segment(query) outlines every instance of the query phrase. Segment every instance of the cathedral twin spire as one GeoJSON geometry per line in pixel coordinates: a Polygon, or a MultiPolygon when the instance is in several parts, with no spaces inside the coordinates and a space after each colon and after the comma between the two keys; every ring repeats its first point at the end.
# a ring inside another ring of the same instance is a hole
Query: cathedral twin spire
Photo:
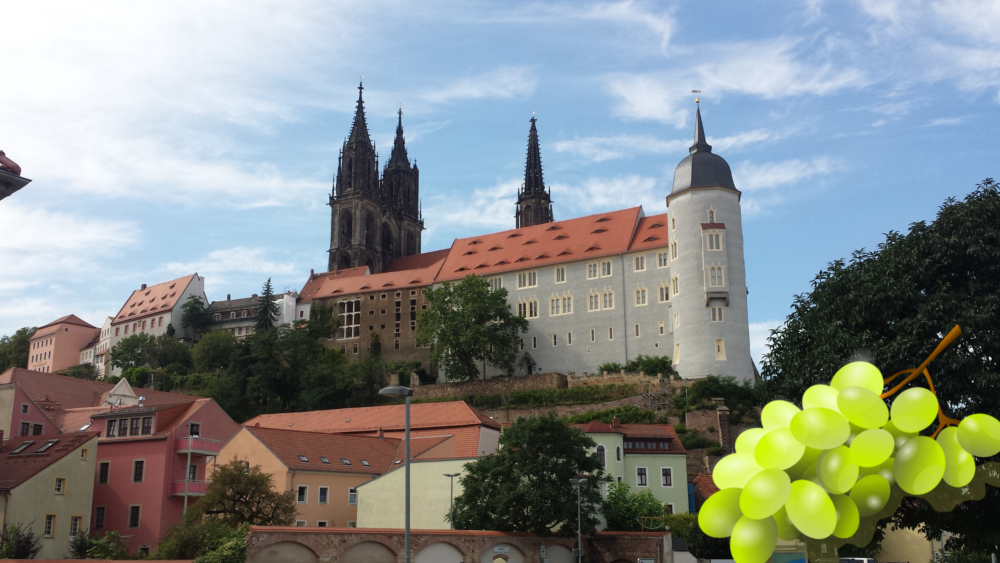
{"type": "Polygon", "coordinates": [[[515,217],[516,221],[516,228],[521,228],[553,221],[550,192],[546,190],[544,183],[537,128],[536,123],[537,119],[533,115],[530,120],[531,126],[529,132],[524,184],[519,192],[515,217]]]}

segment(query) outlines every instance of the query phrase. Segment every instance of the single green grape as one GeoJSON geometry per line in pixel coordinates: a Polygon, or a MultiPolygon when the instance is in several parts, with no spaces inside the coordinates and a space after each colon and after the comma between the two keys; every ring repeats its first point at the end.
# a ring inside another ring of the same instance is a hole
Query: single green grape
{"type": "Polygon", "coordinates": [[[835,529],[837,520],[836,511],[832,501],[822,487],[810,481],[799,480],[792,483],[788,500],[785,505],[786,512],[789,520],[802,534],[814,539],[823,539],[829,537],[835,529]]]}
{"type": "Polygon", "coordinates": [[[971,454],[962,448],[958,439],[959,429],[953,426],[942,429],[936,440],[944,451],[946,463],[943,479],[948,485],[958,488],[963,487],[970,483],[975,475],[976,468],[975,461],[971,454]]]}
{"type": "Polygon", "coordinates": [[[890,483],[882,476],[877,474],[873,474],[862,477],[851,490],[849,495],[861,517],[868,517],[876,514],[884,508],[888,501],[891,493],[890,483]]]}
{"type": "Polygon", "coordinates": [[[848,492],[854,485],[858,478],[859,466],[853,462],[850,449],[844,445],[822,453],[817,463],[817,474],[823,487],[831,493],[840,494],[848,492]]]}
{"type": "Polygon", "coordinates": [[[777,526],[778,537],[783,540],[788,541],[792,541],[798,539],[801,534],[797,528],[790,521],[787,514],[786,508],[783,506],[772,516],[776,522],[777,526]]]}
{"type": "Polygon", "coordinates": [[[757,464],[763,468],[768,469],[774,468],[783,470],[794,466],[801,458],[806,448],[794,436],[789,428],[778,428],[768,432],[757,444],[754,455],[757,464]]]}
{"type": "Polygon", "coordinates": [[[936,396],[926,388],[914,387],[899,394],[893,401],[891,409],[891,418],[896,427],[905,432],[913,432],[918,433],[929,426],[936,419],[938,412],[938,402],[936,396]]]}
{"type": "Polygon", "coordinates": [[[838,396],[838,405],[840,413],[852,423],[864,429],[880,428],[889,420],[889,411],[884,402],[878,395],[865,388],[854,386],[841,390],[838,396]]]}
{"type": "Polygon", "coordinates": [[[769,430],[779,428],[788,427],[792,418],[801,411],[791,402],[777,400],[770,402],[764,406],[761,412],[761,419],[763,428],[769,430]]]}
{"type": "Polygon", "coordinates": [[[848,438],[850,434],[850,427],[847,419],[837,412],[823,408],[809,408],[800,412],[793,417],[790,426],[791,432],[798,441],[808,447],[821,450],[828,450],[843,444],[848,438]]]}
{"type": "Polygon", "coordinates": [[[893,469],[896,480],[902,490],[908,493],[918,495],[924,494],[934,489],[942,479],[945,472],[946,462],[944,451],[937,442],[925,436],[917,436],[907,441],[897,453],[893,469]]]}
{"type": "Polygon", "coordinates": [[[735,442],[735,451],[738,453],[754,454],[757,444],[760,440],[768,431],[763,428],[750,428],[740,433],[735,442]]]}
{"type": "Polygon", "coordinates": [[[850,445],[852,461],[860,467],[874,467],[883,463],[892,455],[895,444],[892,434],[882,429],[869,429],[857,435],[850,445]]]}
{"type": "Polygon", "coordinates": [[[698,525],[706,535],[717,538],[725,538],[731,535],[734,527],[741,517],[740,504],[741,489],[733,488],[729,488],[718,491],[707,498],[698,513],[698,525]]]}
{"type": "Polygon", "coordinates": [[[895,459],[891,457],[877,466],[871,467],[862,467],[859,471],[859,479],[870,475],[878,475],[884,478],[890,485],[895,483],[895,476],[893,470],[895,459]]]}
{"type": "Polygon", "coordinates": [[[750,478],[763,470],[756,462],[753,454],[735,453],[724,457],[718,462],[713,470],[712,476],[715,483],[720,489],[737,488],[742,488],[750,478]]]}
{"type": "Polygon", "coordinates": [[[744,516],[755,519],[761,519],[769,517],[776,513],[785,503],[789,495],[791,482],[787,474],[780,469],[766,469],[750,479],[742,491],[740,498],[740,509],[744,516]]]}
{"type": "Polygon", "coordinates": [[[977,457],[991,457],[1000,453],[1000,422],[992,416],[984,414],[974,414],[967,417],[960,422],[958,429],[958,441],[966,451],[977,457]]]}
{"type": "Polygon", "coordinates": [[[808,388],[803,395],[802,401],[803,409],[814,408],[826,408],[839,413],[839,409],[837,400],[839,391],[827,385],[817,384],[808,388]]]}
{"type": "Polygon", "coordinates": [[[868,362],[850,362],[838,370],[832,379],[830,386],[840,391],[848,387],[856,386],[865,388],[877,395],[881,394],[883,390],[883,378],[881,372],[873,365],[868,362]]]}
{"type": "Polygon", "coordinates": [[[860,521],[859,509],[852,499],[842,494],[830,495],[830,497],[836,510],[837,516],[837,523],[833,533],[834,536],[840,538],[850,538],[858,529],[860,521]]]}
{"type": "Polygon", "coordinates": [[[776,546],[778,537],[776,521],[770,517],[762,519],[752,519],[744,516],[735,524],[730,541],[730,550],[736,563],[764,563],[769,560],[776,546]]]}
{"type": "Polygon", "coordinates": [[[808,480],[815,476],[816,461],[820,455],[824,450],[806,447],[802,456],[798,462],[793,466],[785,470],[792,480],[803,479],[808,480]],[[804,476],[807,471],[811,472],[809,477],[804,476]]]}

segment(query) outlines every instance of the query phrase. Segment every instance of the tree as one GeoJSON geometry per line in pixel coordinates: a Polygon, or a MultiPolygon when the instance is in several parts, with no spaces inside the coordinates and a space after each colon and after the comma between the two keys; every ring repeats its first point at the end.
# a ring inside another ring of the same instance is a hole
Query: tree
{"type": "Polygon", "coordinates": [[[416,340],[420,345],[433,344],[431,362],[442,367],[450,380],[466,381],[478,379],[482,363],[487,363],[512,375],[519,346],[519,334],[528,331],[528,320],[513,314],[507,302],[507,290],[502,288],[491,292],[487,280],[470,275],[457,284],[446,282],[440,288],[427,290],[428,309],[418,314],[416,340]]]}
{"type": "Polygon", "coordinates": [[[604,506],[604,514],[607,521],[607,531],[643,531],[641,517],[653,517],[662,518],[666,513],[664,506],[648,490],[631,494],[629,485],[623,482],[610,484],[604,506]]]}
{"type": "Polygon", "coordinates": [[[65,369],[56,371],[55,373],[72,377],[91,380],[96,379],[97,375],[97,372],[94,364],[80,364],[65,369]]]}
{"type": "Polygon", "coordinates": [[[0,374],[11,367],[27,368],[30,352],[30,340],[36,331],[36,327],[24,327],[16,331],[13,335],[0,337],[0,374]]]}
{"type": "Polygon", "coordinates": [[[551,412],[539,417],[519,418],[501,434],[498,452],[481,458],[466,465],[466,473],[460,480],[465,491],[454,500],[454,524],[456,529],[491,530],[510,532],[525,532],[543,536],[556,535],[563,537],[575,536],[577,527],[577,492],[570,479],[582,475],[589,479],[581,488],[582,528],[584,534],[593,533],[598,523],[597,513],[602,502],[599,483],[605,476],[594,450],[596,443],[578,429],[566,425],[551,412]]]}
{"type": "Polygon", "coordinates": [[[6,530],[0,530],[0,559],[32,559],[41,550],[41,539],[36,536],[33,531],[24,527],[20,523],[9,525],[6,530]]]}
{"type": "Polygon", "coordinates": [[[661,374],[668,377],[677,373],[672,366],[672,361],[670,357],[666,356],[648,356],[641,354],[635,358],[627,362],[624,368],[628,373],[644,373],[647,375],[652,375],[661,374]]]}
{"type": "Polygon", "coordinates": [[[110,362],[113,367],[124,370],[129,368],[146,367],[153,367],[157,345],[156,338],[150,334],[144,333],[136,333],[124,338],[112,349],[110,362]]]}
{"type": "MultiPolygon", "coordinates": [[[[988,178],[962,201],[947,199],[932,223],[914,222],[906,234],[890,232],[875,251],[856,251],[849,262],[836,260],[814,278],[811,292],[795,296],[791,313],[782,327],[771,332],[770,351],[762,361],[761,369],[768,396],[798,402],[809,385],[828,382],[839,367],[853,359],[867,359],[879,367],[885,376],[917,366],[933,350],[945,333],[958,323],[964,335],[937,357],[929,367],[944,414],[958,419],[975,412],[997,414],[1000,410],[1000,241],[1000,187],[988,178]]],[[[921,529],[931,537],[946,531],[958,534],[949,541],[948,548],[996,552],[1000,543],[1000,529],[994,522],[1000,510],[1000,490],[988,485],[986,497],[982,501],[965,503],[948,513],[936,512],[922,499],[904,503],[894,516],[893,525],[921,529]]],[[[909,385],[927,386],[921,377],[909,385]]]]}
{"type": "Polygon", "coordinates": [[[210,332],[202,337],[193,347],[191,353],[195,370],[199,372],[214,373],[229,367],[233,361],[239,345],[235,336],[229,330],[220,330],[210,332]]]}
{"type": "Polygon", "coordinates": [[[279,310],[279,306],[274,300],[274,293],[270,277],[263,286],[259,300],[255,320],[255,327],[257,331],[265,331],[274,327],[274,323],[278,318],[279,310]]]}
{"type": "Polygon", "coordinates": [[[273,490],[273,480],[271,475],[263,472],[259,465],[248,467],[235,458],[228,463],[217,468],[208,487],[207,494],[196,502],[195,509],[202,515],[216,515],[229,526],[234,527],[244,524],[268,526],[289,526],[293,524],[297,512],[294,493],[290,491],[280,492],[273,490]]]}
{"type": "Polygon", "coordinates": [[[182,328],[191,328],[196,338],[198,334],[202,333],[210,326],[212,319],[205,302],[198,295],[191,295],[182,306],[183,311],[181,321],[182,328]]]}
{"type": "MultiPolygon", "coordinates": [[[[205,517],[192,510],[183,516],[180,522],[170,528],[161,540],[155,554],[155,559],[166,560],[193,560],[204,561],[207,556],[225,548],[235,537],[241,546],[248,531],[246,524],[234,527],[217,517],[205,517]]],[[[243,559],[238,560],[243,563],[246,559],[244,550],[243,559]]]]}

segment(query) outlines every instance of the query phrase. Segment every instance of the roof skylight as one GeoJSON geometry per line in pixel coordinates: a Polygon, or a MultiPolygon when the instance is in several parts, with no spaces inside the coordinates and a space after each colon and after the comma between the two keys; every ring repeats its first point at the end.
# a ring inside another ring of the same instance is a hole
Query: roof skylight
{"type": "Polygon", "coordinates": [[[328,458],[324,456],[320,456],[320,461],[324,464],[330,464],[330,462],[328,458]]]}
{"type": "Polygon", "coordinates": [[[22,452],[29,447],[35,443],[32,439],[23,443],[10,452],[11,455],[17,454],[22,452]]]}
{"type": "Polygon", "coordinates": [[[60,440],[56,439],[51,439],[46,442],[33,452],[36,453],[40,453],[44,452],[50,448],[54,445],[60,440]]]}
{"type": "Polygon", "coordinates": [[[351,462],[346,458],[340,458],[341,462],[346,466],[350,466],[351,464],[351,462]]]}
{"type": "Polygon", "coordinates": [[[369,467],[370,465],[370,464],[367,460],[363,459],[361,459],[361,464],[366,467],[369,467]]]}
{"type": "Polygon", "coordinates": [[[301,455],[298,455],[299,460],[304,463],[308,463],[309,461],[307,457],[308,456],[303,455],[299,454],[301,455]]]}

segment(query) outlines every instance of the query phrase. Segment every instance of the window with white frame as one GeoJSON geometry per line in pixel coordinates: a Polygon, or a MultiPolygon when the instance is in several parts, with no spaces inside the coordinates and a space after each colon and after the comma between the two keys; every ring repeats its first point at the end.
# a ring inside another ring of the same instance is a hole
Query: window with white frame
{"type": "Polygon", "coordinates": [[[518,301],[516,305],[517,309],[517,315],[521,317],[527,317],[527,302],[523,301],[518,301]]]}
{"type": "Polygon", "coordinates": [[[566,280],[566,268],[562,266],[555,268],[555,283],[564,283],[566,280]]]}
{"type": "Polygon", "coordinates": [[[671,217],[671,228],[672,230],[676,230],[676,225],[675,218],[673,217],[671,217]]]}
{"type": "Polygon", "coordinates": [[[659,335],[664,335],[665,333],[665,325],[664,321],[659,321],[658,324],[658,329],[659,335]]]}
{"type": "Polygon", "coordinates": [[[724,286],[723,268],[722,266],[710,266],[710,286],[724,286]]]}
{"type": "Polygon", "coordinates": [[[718,361],[726,361],[726,354],[723,339],[715,339],[715,359],[718,361]]]}
{"type": "Polygon", "coordinates": [[[616,446],[616,461],[622,461],[622,451],[621,446],[616,446]]]}
{"type": "Polygon", "coordinates": [[[665,282],[658,285],[658,302],[663,303],[669,302],[670,298],[670,286],[665,282]]]}
{"type": "Polygon", "coordinates": [[[357,503],[357,492],[356,488],[351,488],[349,489],[349,493],[348,504],[351,505],[356,505],[357,503]]]}
{"type": "Polygon", "coordinates": [[[606,289],[602,294],[601,305],[603,309],[614,309],[614,291],[606,289]]]}
{"type": "Polygon", "coordinates": [[[673,241],[670,246],[671,252],[671,258],[672,260],[676,260],[678,256],[677,246],[677,242],[673,241]]]}
{"type": "Polygon", "coordinates": [[[596,292],[591,292],[588,297],[588,311],[596,311],[600,310],[600,294],[596,292]]]}
{"type": "Polygon", "coordinates": [[[601,277],[608,277],[612,275],[612,264],[611,260],[604,260],[600,262],[601,272],[601,277]]]}
{"type": "Polygon", "coordinates": [[[679,280],[678,276],[674,276],[671,281],[671,285],[673,294],[676,295],[679,293],[679,280]]]}
{"type": "Polygon", "coordinates": [[[715,223],[715,219],[716,215],[715,214],[715,210],[711,207],[708,211],[708,222],[711,223],[715,223]]]}
{"type": "Polygon", "coordinates": [[[723,322],[723,307],[711,307],[711,318],[712,322],[723,322]]]}
{"type": "Polygon", "coordinates": [[[328,504],[329,492],[329,487],[319,487],[319,495],[318,500],[319,504],[328,504]]]}
{"type": "Polygon", "coordinates": [[[490,290],[491,292],[499,290],[503,287],[503,278],[499,276],[495,277],[492,277],[488,279],[490,290]]]}
{"type": "Polygon", "coordinates": [[[672,487],[672,468],[667,467],[663,467],[661,470],[661,486],[666,487],[672,487]]]}
{"type": "Polygon", "coordinates": [[[635,306],[643,306],[647,305],[647,290],[643,285],[638,288],[634,290],[634,302],[635,306]]]}
{"type": "Polygon", "coordinates": [[[648,487],[647,472],[647,468],[643,467],[637,467],[636,470],[636,485],[639,487],[648,487]]]}
{"type": "Polygon", "coordinates": [[[599,464],[603,467],[606,467],[606,453],[604,445],[598,445],[596,448],[596,452],[599,464]]]}
{"type": "Polygon", "coordinates": [[[550,299],[550,316],[554,316],[570,314],[572,313],[572,296],[566,295],[562,296],[555,296],[550,299]]]}
{"type": "Polygon", "coordinates": [[[666,251],[657,253],[657,268],[663,268],[669,266],[669,255],[666,251]]]}
{"type": "Polygon", "coordinates": [[[298,486],[297,491],[297,503],[303,504],[307,504],[308,492],[308,486],[298,486]]]}
{"type": "Polygon", "coordinates": [[[707,234],[708,240],[708,250],[712,251],[716,251],[721,250],[721,237],[720,233],[716,232],[711,232],[707,234]]]}
{"type": "Polygon", "coordinates": [[[361,315],[360,313],[361,303],[360,299],[340,301],[337,305],[337,309],[339,325],[338,329],[337,338],[341,339],[356,338],[360,337],[360,323],[361,315]]]}
{"type": "Polygon", "coordinates": [[[539,303],[537,299],[532,299],[527,302],[528,306],[528,314],[527,318],[538,318],[539,314],[539,303]]]}
{"type": "Polygon", "coordinates": [[[527,272],[519,272],[517,275],[517,288],[520,289],[528,288],[537,286],[537,271],[529,271],[527,272]]]}
{"type": "Polygon", "coordinates": [[[599,266],[597,262],[587,264],[587,279],[594,279],[598,278],[599,274],[599,266]]]}
{"type": "Polygon", "coordinates": [[[646,267],[645,260],[645,254],[634,256],[634,271],[645,271],[646,267]]]}

